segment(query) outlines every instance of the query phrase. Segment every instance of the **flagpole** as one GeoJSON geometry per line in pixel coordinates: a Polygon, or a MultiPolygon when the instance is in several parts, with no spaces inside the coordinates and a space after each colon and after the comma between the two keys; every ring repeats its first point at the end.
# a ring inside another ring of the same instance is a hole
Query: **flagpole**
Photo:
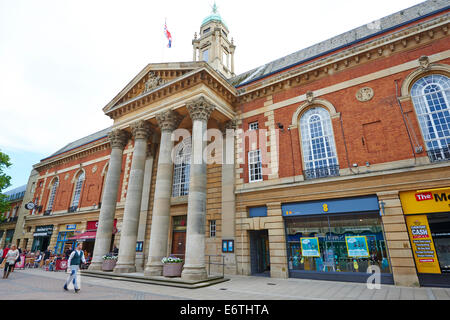
{"type": "MultiPolygon", "coordinates": [[[[162,49],[162,57],[160,62],[164,63],[165,61],[165,47],[163,44],[161,51],[162,49]]],[[[165,16],[165,20],[164,29],[167,25],[166,21],[167,19],[165,16]]],[[[165,39],[165,34],[164,37],[165,39]]]]}

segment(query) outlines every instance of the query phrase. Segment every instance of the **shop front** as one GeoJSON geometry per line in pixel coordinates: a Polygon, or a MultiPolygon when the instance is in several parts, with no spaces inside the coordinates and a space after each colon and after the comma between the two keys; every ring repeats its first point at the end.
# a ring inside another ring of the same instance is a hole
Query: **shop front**
{"type": "Polygon", "coordinates": [[[286,231],[289,277],[324,280],[358,282],[366,282],[372,272],[368,273],[370,269],[379,270],[381,283],[386,284],[394,284],[377,197],[373,195],[358,197],[282,204],[282,210],[286,231]]]}
{"type": "Polygon", "coordinates": [[[439,189],[416,190],[412,191],[400,192],[400,197],[412,248],[418,276],[419,280],[421,286],[431,286],[450,287],[450,188],[437,188],[439,189]]]}
{"type": "Polygon", "coordinates": [[[53,232],[53,225],[47,225],[45,226],[37,226],[34,233],[33,234],[33,242],[32,246],[31,251],[35,252],[36,250],[42,251],[46,250],[49,247],[51,236],[53,232]]]}
{"type": "MultiPolygon", "coordinates": [[[[97,229],[98,229],[98,221],[88,221],[86,227],[86,232],[80,232],[73,236],[67,239],[73,243],[78,242],[83,242],[83,249],[85,253],[86,257],[90,255],[91,257],[93,254],[94,248],[97,229]]],[[[113,226],[113,233],[111,241],[110,251],[112,251],[114,240],[114,236],[117,231],[116,225],[118,220],[115,218],[113,226]]]]}
{"type": "Polygon", "coordinates": [[[57,239],[54,249],[55,254],[62,254],[68,249],[66,248],[74,249],[75,242],[73,240],[69,240],[70,238],[75,236],[77,233],[81,233],[81,230],[78,229],[80,225],[81,224],[66,224],[68,225],[64,225],[60,226],[60,228],[57,239]]]}

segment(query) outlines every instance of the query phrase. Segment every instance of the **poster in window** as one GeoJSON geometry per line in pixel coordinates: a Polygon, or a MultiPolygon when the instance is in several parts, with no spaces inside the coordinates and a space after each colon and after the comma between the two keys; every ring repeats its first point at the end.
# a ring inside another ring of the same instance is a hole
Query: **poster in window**
{"type": "Polygon", "coordinates": [[[346,236],[345,239],[347,247],[348,255],[350,257],[355,257],[353,258],[362,257],[369,257],[370,255],[368,248],[367,240],[367,236],[346,236]]]}
{"type": "Polygon", "coordinates": [[[320,257],[320,254],[319,241],[317,237],[312,237],[314,238],[300,238],[301,247],[302,251],[302,256],[307,257],[320,257]]]}

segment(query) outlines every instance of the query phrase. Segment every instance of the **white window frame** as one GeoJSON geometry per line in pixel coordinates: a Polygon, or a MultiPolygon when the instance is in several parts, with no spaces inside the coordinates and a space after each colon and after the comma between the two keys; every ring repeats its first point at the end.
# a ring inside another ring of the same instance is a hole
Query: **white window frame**
{"type": "Polygon", "coordinates": [[[80,172],[77,178],[74,190],[74,192],[72,200],[71,207],[77,207],[77,209],[81,199],[81,193],[85,179],[85,174],[83,170],[82,172],[80,172]]]}
{"type": "Polygon", "coordinates": [[[259,149],[257,150],[249,151],[248,154],[248,162],[249,178],[249,182],[251,183],[256,182],[263,181],[262,169],[261,152],[259,149]]]}
{"type": "Polygon", "coordinates": [[[258,130],[259,128],[258,121],[254,122],[249,123],[249,131],[258,130]]]}
{"type": "Polygon", "coordinates": [[[210,226],[209,230],[210,238],[215,238],[216,236],[217,229],[216,220],[209,220],[210,222],[210,226]]]}
{"type": "Polygon", "coordinates": [[[435,156],[445,156],[440,150],[447,148],[450,143],[450,122],[448,114],[450,111],[450,79],[444,75],[438,74],[432,74],[423,77],[416,81],[411,88],[411,96],[413,103],[419,122],[419,124],[427,151],[436,151],[435,156]],[[424,92],[432,84],[440,89],[432,92],[424,92]],[[435,110],[431,110],[432,106],[435,110]],[[438,111],[436,107],[440,108],[438,111]],[[438,99],[440,94],[440,99],[438,99]]]}
{"type": "Polygon", "coordinates": [[[333,130],[332,129],[331,118],[328,111],[321,107],[314,107],[305,112],[300,119],[300,128],[301,136],[303,161],[305,170],[311,170],[323,168],[329,168],[333,166],[338,166],[339,164],[337,156],[336,147],[333,130]],[[318,157],[317,149],[314,148],[314,142],[317,145],[323,144],[323,149],[321,153],[325,157],[318,157]],[[313,137],[311,133],[320,127],[321,135],[313,137]],[[320,120],[318,121],[311,122],[313,117],[317,118],[320,120]],[[318,165],[319,162],[327,164],[325,165],[318,165]],[[318,126],[315,127],[311,126],[317,124],[318,126]],[[328,143],[328,149],[326,143],[328,143]]]}
{"type": "Polygon", "coordinates": [[[46,211],[50,211],[50,213],[53,209],[53,207],[56,196],[57,189],[59,185],[59,178],[56,178],[53,182],[50,193],[46,211]]]}
{"type": "Polygon", "coordinates": [[[174,150],[175,154],[174,161],[173,177],[172,186],[172,197],[186,196],[189,194],[190,172],[191,155],[192,145],[191,137],[185,139],[179,144],[178,144],[174,150]]]}

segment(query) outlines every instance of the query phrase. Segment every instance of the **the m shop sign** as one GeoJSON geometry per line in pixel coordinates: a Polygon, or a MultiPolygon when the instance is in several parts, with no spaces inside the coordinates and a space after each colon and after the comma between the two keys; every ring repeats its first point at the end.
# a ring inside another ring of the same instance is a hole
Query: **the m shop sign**
{"type": "Polygon", "coordinates": [[[445,188],[441,188],[400,192],[400,197],[408,231],[417,271],[419,280],[422,286],[450,286],[450,187],[445,188]]]}

